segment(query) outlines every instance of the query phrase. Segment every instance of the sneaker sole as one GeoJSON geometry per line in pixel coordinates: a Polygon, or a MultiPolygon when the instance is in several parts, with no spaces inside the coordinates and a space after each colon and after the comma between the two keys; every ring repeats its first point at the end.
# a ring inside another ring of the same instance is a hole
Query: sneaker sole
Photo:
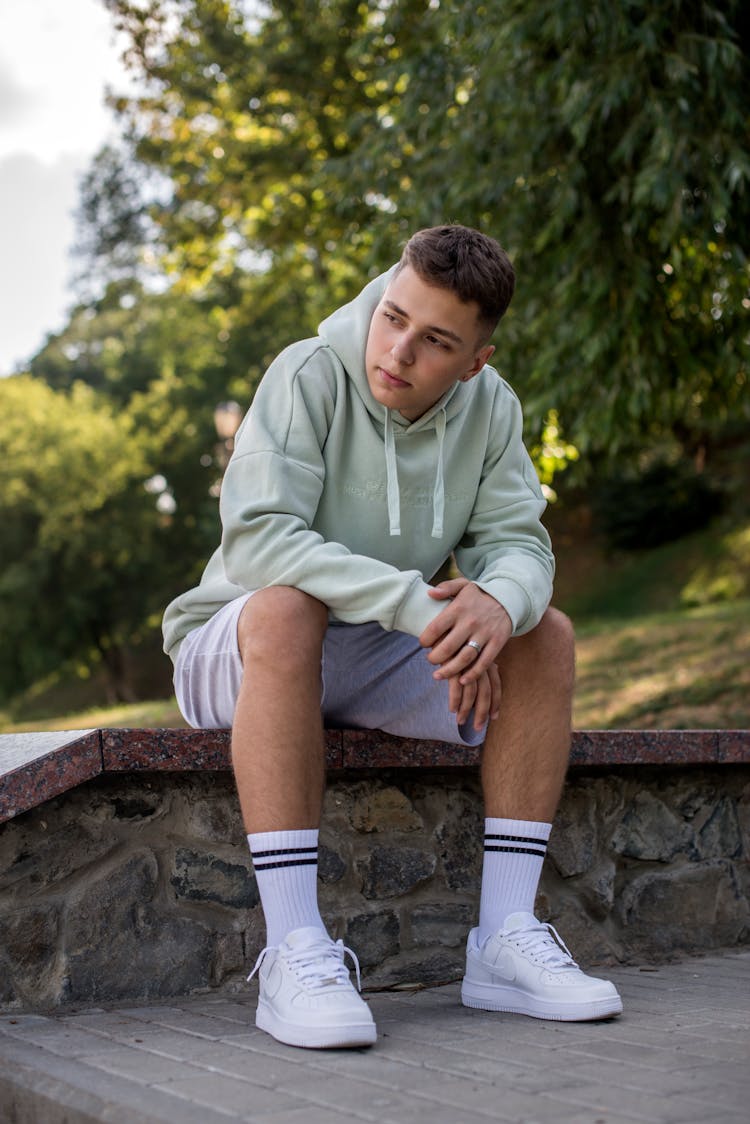
{"type": "Polygon", "coordinates": [[[256,1015],[256,1026],[284,1044],[297,1047],[318,1049],[331,1048],[353,1048],[369,1046],[375,1043],[378,1032],[374,1023],[348,1024],[341,1026],[304,1026],[284,1021],[267,1008],[259,1005],[256,1015]]]}
{"type": "Polygon", "coordinates": [[[493,985],[474,984],[464,980],[461,991],[461,999],[464,1006],[475,1009],[520,1014],[535,1018],[553,1021],[595,1021],[619,1015],[623,1009],[622,1001],[617,993],[600,999],[574,1003],[552,1002],[538,999],[517,989],[493,985]]]}

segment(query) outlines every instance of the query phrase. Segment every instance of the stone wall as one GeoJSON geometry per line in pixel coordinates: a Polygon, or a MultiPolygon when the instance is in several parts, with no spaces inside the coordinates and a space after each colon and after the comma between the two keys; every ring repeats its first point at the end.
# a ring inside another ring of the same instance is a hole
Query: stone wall
{"type": "MultiPolygon", "coordinates": [[[[206,988],[240,989],[263,944],[263,920],[230,774],[216,773],[103,775],[0,826],[0,1008],[39,1008],[61,1004],[166,997],[206,988]]],[[[572,771],[552,836],[537,906],[539,915],[553,922],[582,965],[659,960],[680,953],[750,942],[750,775],[746,765],[690,768],[646,766],[572,771]]],[[[343,937],[359,954],[365,986],[453,979],[462,974],[464,937],[477,916],[483,821],[475,769],[413,770],[331,774],[327,796],[319,866],[322,911],[334,935],[343,937]]]]}

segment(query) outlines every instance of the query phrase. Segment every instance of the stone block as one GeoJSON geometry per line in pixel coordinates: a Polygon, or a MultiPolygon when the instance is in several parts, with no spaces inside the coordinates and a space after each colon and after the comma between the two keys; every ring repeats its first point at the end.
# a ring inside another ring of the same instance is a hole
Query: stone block
{"type": "Polygon", "coordinates": [[[3,979],[0,989],[1,1002],[26,1005],[48,1001],[50,992],[54,990],[58,953],[59,909],[56,902],[44,905],[28,907],[0,916],[0,975],[3,979]]]}
{"type": "Polygon", "coordinates": [[[462,948],[451,951],[431,953],[415,952],[408,954],[394,963],[380,968],[375,978],[382,985],[400,985],[406,989],[412,984],[415,988],[434,986],[456,981],[462,978],[465,968],[465,952],[462,948]]]}
{"type": "Polygon", "coordinates": [[[250,909],[259,904],[260,900],[256,880],[252,872],[249,851],[246,861],[241,863],[228,861],[208,852],[179,848],[176,852],[173,871],[170,882],[178,898],[199,902],[205,902],[237,909],[250,909]]]}
{"type": "Polygon", "coordinates": [[[693,858],[698,858],[694,829],[678,816],[658,797],[649,791],[639,791],[628,805],[621,823],[612,836],[611,845],[613,850],[624,857],[644,861],[670,862],[677,854],[685,854],[693,858]]]}
{"type": "Polygon", "coordinates": [[[436,865],[435,854],[410,847],[400,846],[376,846],[366,857],[357,862],[357,868],[362,878],[362,894],[369,899],[389,898],[405,894],[432,878],[436,865]]]}
{"type": "Polygon", "coordinates": [[[432,947],[437,946],[455,948],[464,946],[469,929],[476,924],[477,914],[477,905],[443,902],[416,906],[409,914],[411,938],[415,947],[432,947]]]}
{"type": "Polygon", "coordinates": [[[117,838],[111,831],[103,833],[99,825],[87,822],[85,804],[79,791],[69,797],[68,813],[54,805],[29,813],[23,817],[23,822],[4,824],[0,833],[0,877],[3,891],[12,896],[17,889],[22,901],[27,899],[30,889],[36,891],[71,876],[93,863],[100,863],[116,844],[117,838]]]}
{"type": "Polygon", "coordinates": [[[242,933],[234,931],[216,933],[213,954],[213,968],[212,983],[221,984],[225,978],[235,973],[241,972],[245,978],[246,959],[242,933]]]}
{"type": "Polygon", "coordinates": [[[602,859],[598,864],[576,887],[577,891],[591,916],[598,920],[604,920],[610,913],[613,907],[615,898],[615,885],[617,869],[616,864],[608,857],[602,859]]]}
{"type": "Polygon", "coordinates": [[[347,873],[348,865],[344,858],[335,850],[319,842],[318,857],[318,879],[325,885],[335,884],[341,881],[347,873]]]}
{"type": "Polygon", "coordinates": [[[435,833],[447,885],[452,890],[477,892],[480,886],[483,849],[484,820],[480,801],[472,794],[462,791],[450,791],[446,793],[445,818],[435,833]]]}
{"type": "Polygon", "coordinates": [[[623,941],[648,948],[651,955],[712,948],[736,943],[747,930],[750,923],[750,904],[742,891],[733,862],[726,860],[713,860],[687,864],[664,871],[656,871],[639,874],[626,886],[616,904],[615,911],[623,928],[623,941]]]}
{"type": "Polygon", "coordinates": [[[703,777],[700,784],[692,784],[688,782],[681,787],[676,800],[676,805],[681,815],[690,822],[697,821],[698,825],[703,822],[709,817],[719,798],[715,785],[703,777]]]}
{"type": "Polygon", "coordinates": [[[595,862],[597,846],[597,833],[593,793],[585,787],[575,787],[566,793],[554,822],[548,845],[548,856],[564,879],[589,871],[595,862]]]}
{"type": "Polygon", "coordinates": [[[710,816],[698,833],[699,847],[703,858],[737,858],[743,854],[743,842],[736,802],[728,797],[723,797],[715,806],[710,816]]]}
{"type": "Polygon", "coordinates": [[[623,952],[620,942],[611,933],[608,926],[592,919],[577,896],[569,893],[567,886],[562,892],[549,901],[542,893],[538,900],[538,916],[552,924],[576,961],[583,966],[615,963],[622,958],[623,952]]]}
{"type": "Polygon", "coordinates": [[[344,942],[356,952],[362,970],[369,969],[399,952],[400,946],[400,928],[397,914],[391,910],[384,910],[377,913],[362,913],[347,919],[344,942]]]}
{"type": "Polygon", "coordinates": [[[395,786],[390,785],[365,792],[357,799],[352,810],[351,817],[354,828],[360,832],[411,832],[423,828],[422,819],[407,796],[395,786]]]}
{"type": "Polygon", "coordinates": [[[216,776],[209,785],[205,778],[196,778],[196,786],[179,793],[186,834],[192,837],[218,843],[246,844],[246,835],[242,821],[239,803],[233,780],[216,776]]]}

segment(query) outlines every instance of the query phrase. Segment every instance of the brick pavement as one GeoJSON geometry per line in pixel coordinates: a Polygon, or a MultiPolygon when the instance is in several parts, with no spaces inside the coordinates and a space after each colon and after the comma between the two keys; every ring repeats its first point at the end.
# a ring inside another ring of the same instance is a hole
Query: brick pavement
{"type": "Polygon", "coordinates": [[[486,1124],[491,1121],[525,1124],[691,1124],[747,1124],[750,1114],[750,951],[730,951],[657,967],[623,967],[606,971],[623,993],[625,1014],[604,1023],[562,1024],[462,1009],[456,984],[414,992],[394,991],[369,994],[379,1031],[378,1043],[368,1051],[304,1051],[280,1045],[254,1028],[255,985],[243,996],[212,995],[149,1005],[0,1016],[0,1120],[5,1124],[79,1124],[96,1120],[120,1124],[347,1124],[486,1124]]]}

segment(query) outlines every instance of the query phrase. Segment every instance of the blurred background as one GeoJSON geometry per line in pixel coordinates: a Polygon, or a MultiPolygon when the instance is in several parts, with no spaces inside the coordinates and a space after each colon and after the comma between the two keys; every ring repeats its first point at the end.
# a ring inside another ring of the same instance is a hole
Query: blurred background
{"type": "Polygon", "coordinates": [[[573,616],[579,635],[578,727],[747,727],[750,723],[750,266],[750,8],[742,2],[509,0],[467,4],[430,0],[288,0],[265,3],[243,0],[28,0],[0,11],[0,650],[0,730],[179,723],[158,626],[165,603],[197,580],[219,534],[217,495],[236,427],[269,360],[395,260],[413,230],[449,220],[476,226],[504,243],[518,271],[516,297],[496,336],[496,365],[524,401],[527,440],[550,503],[547,518],[559,559],[555,603],[573,616]]]}

